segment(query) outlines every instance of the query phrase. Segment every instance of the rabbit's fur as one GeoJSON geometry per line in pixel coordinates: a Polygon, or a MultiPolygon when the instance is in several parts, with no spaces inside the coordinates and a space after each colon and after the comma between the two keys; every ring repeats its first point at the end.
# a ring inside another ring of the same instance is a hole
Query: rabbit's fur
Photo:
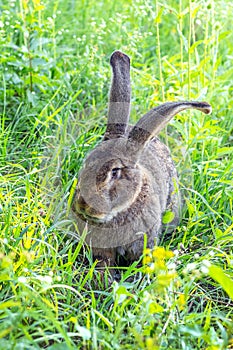
{"type": "Polygon", "coordinates": [[[80,232],[87,226],[86,242],[92,247],[93,255],[108,265],[114,264],[117,254],[123,255],[129,262],[139,258],[142,253],[144,244],[144,234],[147,233],[147,246],[152,248],[164,228],[170,230],[178,224],[179,220],[180,199],[177,184],[177,173],[169,150],[156,136],[175,114],[183,110],[191,108],[198,109],[207,114],[211,112],[211,106],[205,102],[171,102],[165,103],[151,110],[140,119],[134,127],[129,127],[128,122],[130,110],[130,58],[120,51],[115,51],[112,55],[110,61],[113,72],[113,76],[109,100],[108,122],[103,141],[88,155],[80,172],[78,184],[73,203],[73,210],[76,215],[80,232]],[[171,211],[174,215],[173,221],[166,225],[162,225],[162,216],[167,211],[171,211]]]}

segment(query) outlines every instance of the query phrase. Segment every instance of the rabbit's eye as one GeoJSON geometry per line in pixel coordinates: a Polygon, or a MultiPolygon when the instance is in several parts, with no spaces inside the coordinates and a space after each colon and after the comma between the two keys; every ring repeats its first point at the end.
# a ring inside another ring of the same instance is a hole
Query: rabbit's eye
{"type": "Polygon", "coordinates": [[[119,168],[113,168],[111,172],[111,175],[112,179],[119,179],[121,175],[121,169],[119,168]]]}

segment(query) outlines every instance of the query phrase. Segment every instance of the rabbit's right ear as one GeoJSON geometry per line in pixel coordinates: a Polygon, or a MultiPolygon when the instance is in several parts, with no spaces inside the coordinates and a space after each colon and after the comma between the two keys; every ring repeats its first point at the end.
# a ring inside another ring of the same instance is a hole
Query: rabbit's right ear
{"type": "Polygon", "coordinates": [[[212,109],[210,105],[206,102],[190,101],[185,101],[181,102],[167,102],[160,105],[154,108],[144,115],[131,130],[128,137],[128,147],[133,151],[136,156],[141,152],[145,144],[158,134],[167,124],[172,118],[174,116],[180,112],[187,109],[196,109],[201,111],[206,114],[210,114],[212,109]]]}
{"type": "Polygon", "coordinates": [[[128,124],[130,109],[131,88],[130,85],[130,61],[129,57],[125,54],[119,51],[114,51],[110,59],[110,63],[112,67],[113,74],[112,83],[110,91],[109,101],[108,118],[107,128],[104,136],[104,140],[112,139],[120,137],[124,135],[126,131],[128,124]]]}

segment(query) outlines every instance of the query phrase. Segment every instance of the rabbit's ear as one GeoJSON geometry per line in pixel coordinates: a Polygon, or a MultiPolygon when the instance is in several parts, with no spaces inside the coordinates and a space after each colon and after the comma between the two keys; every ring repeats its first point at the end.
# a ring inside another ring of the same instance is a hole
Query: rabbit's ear
{"type": "Polygon", "coordinates": [[[211,106],[206,102],[199,102],[185,101],[183,102],[168,102],[154,108],[143,116],[137,123],[130,132],[128,138],[128,144],[139,150],[142,149],[146,142],[158,134],[175,115],[184,110],[189,109],[196,109],[201,111],[206,114],[210,114],[212,110],[211,106]]]}
{"type": "Polygon", "coordinates": [[[104,140],[112,139],[120,137],[124,135],[126,131],[128,124],[130,109],[130,99],[131,95],[130,80],[130,61],[129,57],[125,54],[119,51],[115,51],[112,55],[110,59],[110,63],[112,67],[113,76],[109,99],[108,119],[107,128],[104,136],[104,140]]]}

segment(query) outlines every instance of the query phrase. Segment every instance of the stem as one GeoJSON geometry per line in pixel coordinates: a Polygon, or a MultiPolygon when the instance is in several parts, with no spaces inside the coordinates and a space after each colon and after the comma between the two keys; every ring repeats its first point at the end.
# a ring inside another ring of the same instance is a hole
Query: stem
{"type": "Polygon", "coordinates": [[[156,22],[156,26],[157,44],[157,52],[159,67],[160,86],[161,87],[162,99],[163,103],[165,100],[164,83],[164,82],[162,70],[161,52],[160,42],[160,38],[159,21],[160,23],[159,17],[158,19],[159,13],[158,3],[156,0],[156,14],[157,18],[156,22]]]}
{"type": "MultiPolygon", "coordinates": [[[[190,52],[192,33],[192,13],[191,0],[189,0],[189,22],[188,41],[188,99],[191,100],[191,52],[190,52]]],[[[186,124],[186,128],[187,142],[189,145],[190,136],[191,122],[191,113],[188,113],[188,120],[186,124]]]]}
{"type": "Polygon", "coordinates": [[[6,96],[7,92],[6,87],[6,83],[4,73],[3,76],[3,83],[4,99],[4,104],[2,118],[2,124],[1,126],[3,132],[5,129],[5,123],[6,107],[6,96]]]}
{"type": "Polygon", "coordinates": [[[207,56],[207,47],[208,49],[207,42],[209,34],[208,28],[209,26],[209,11],[207,11],[207,18],[205,27],[205,31],[204,48],[204,62],[202,72],[202,85],[204,89],[205,85],[205,80],[206,82],[205,75],[206,68],[207,56]]]}
{"type": "MultiPolygon", "coordinates": [[[[192,35],[192,39],[193,45],[196,41],[196,35],[195,30],[194,19],[191,15],[191,21],[192,35]]],[[[196,64],[199,65],[200,61],[199,59],[198,50],[196,46],[194,50],[195,52],[196,64]]]]}
{"type": "MultiPolygon", "coordinates": [[[[56,51],[56,35],[55,22],[55,18],[56,18],[54,15],[53,22],[52,34],[53,42],[53,55],[55,61],[57,56],[56,51]]],[[[56,1],[54,5],[53,12],[53,13],[55,16],[57,11],[58,5],[58,1],[56,1]]]]}
{"type": "Polygon", "coordinates": [[[30,33],[29,31],[29,36],[27,42],[28,53],[29,63],[29,71],[30,87],[30,92],[34,91],[33,90],[33,84],[32,69],[32,60],[30,48],[30,33]]]}
{"type": "Polygon", "coordinates": [[[182,92],[182,96],[183,94],[183,89],[184,75],[184,71],[183,54],[183,38],[182,34],[183,28],[183,19],[181,14],[182,12],[182,0],[179,0],[179,22],[180,40],[180,56],[181,74],[182,92]]]}
{"type": "MultiPolygon", "coordinates": [[[[156,23],[156,27],[157,45],[157,53],[159,65],[159,70],[160,84],[160,88],[162,96],[162,100],[164,103],[165,99],[164,82],[162,69],[161,52],[160,42],[160,38],[159,21],[160,23],[159,12],[158,1],[156,1],[156,14],[157,18],[156,23]]],[[[167,126],[165,128],[165,141],[166,145],[168,145],[168,141],[167,126]]]]}
{"type": "Polygon", "coordinates": [[[211,16],[212,20],[212,30],[214,35],[213,36],[215,40],[214,39],[215,47],[213,44],[212,53],[213,62],[212,67],[212,78],[211,87],[212,93],[214,90],[215,86],[216,68],[217,68],[216,66],[218,54],[219,38],[219,36],[218,29],[216,29],[215,18],[215,14],[214,5],[212,2],[211,6],[212,12],[211,16]]]}
{"type": "Polygon", "coordinates": [[[189,0],[189,24],[188,41],[188,98],[190,101],[191,97],[191,56],[190,49],[191,45],[192,27],[192,13],[191,4],[191,0],[189,0]]]}
{"type": "MultiPolygon", "coordinates": [[[[38,13],[38,24],[41,31],[42,25],[41,18],[41,10],[39,10],[38,13]]],[[[41,53],[42,51],[42,41],[41,32],[39,34],[39,49],[41,53]]]]}
{"type": "MultiPolygon", "coordinates": [[[[192,36],[192,43],[194,44],[196,41],[196,36],[195,29],[194,20],[193,16],[191,16],[191,20],[192,36]]],[[[195,56],[196,66],[199,66],[200,62],[199,56],[198,54],[198,50],[196,46],[194,50],[195,56]]],[[[198,75],[196,79],[197,79],[197,87],[198,91],[199,91],[201,87],[200,86],[200,76],[198,75]]]]}
{"type": "Polygon", "coordinates": [[[26,32],[27,34],[26,17],[25,19],[26,15],[24,12],[24,10],[22,0],[20,0],[20,12],[23,23],[23,36],[24,46],[28,47],[27,46],[27,39],[26,34],[27,36],[26,32]]]}

